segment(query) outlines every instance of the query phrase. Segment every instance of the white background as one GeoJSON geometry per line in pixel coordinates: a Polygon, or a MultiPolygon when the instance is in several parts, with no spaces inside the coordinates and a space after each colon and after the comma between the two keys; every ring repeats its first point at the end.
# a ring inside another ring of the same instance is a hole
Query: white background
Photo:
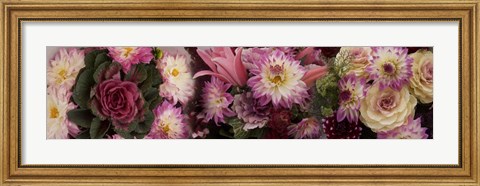
{"type": "Polygon", "coordinates": [[[335,23],[331,22],[315,23],[262,23],[258,22],[244,23],[229,23],[149,22],[107,23],[23,22],[22,41],[22,164],[29,164],[458,164],[458,24],[454,22],[415,22],[395,23],[377,22],[335,23]],[[46,140],[46,58],[46,46],[126,46],[138,46],[434,46],[434,70],[434,140],[265,140],[46,140]]]}

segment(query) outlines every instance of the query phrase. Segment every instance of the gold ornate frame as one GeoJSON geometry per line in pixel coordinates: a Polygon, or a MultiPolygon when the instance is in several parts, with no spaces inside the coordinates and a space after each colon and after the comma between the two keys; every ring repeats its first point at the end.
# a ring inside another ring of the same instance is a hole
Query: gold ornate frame
{"type": "Polygon", "coordinates": [[[2,115],[0,128],[1,160],[1,184],[36,184],[36,183],[65,185],[70,184],[141,184],[213,184],[226,185],[249,184],[291,185],[295,183],[336,184],[361,184],[374,183],[403,185],[410,183],[417,185],[479,185],[478,141],[480,137],[478,133],[480,125],[478,121],[480,101],[480,87],[477,81],[480,77],[478,23],[480,17],[479,0],[434,0],[430,1],[418,0],[386,0],[378,1],[332,0],[248,0],[244,1],[230,0],[206,0],[202,1],[184,0],[173,2],[166,0],[141,0],[133,2],[132,0],[74,0],[70,1],[54,0],[0,0],[2,25],[0,69],[0,111],[2,115]],[[279,21],[455,21],[459,22],[460,100],[460,136],[459,163],[455,165],[436,166],[430,165],[292,165],[200,165],[196,166],[182,165],[114,165],[60,165],[42,165],[34,166],[21,164],[20,101],[21,25],[25,21],[47,21],[219,21],[279,21]]]}

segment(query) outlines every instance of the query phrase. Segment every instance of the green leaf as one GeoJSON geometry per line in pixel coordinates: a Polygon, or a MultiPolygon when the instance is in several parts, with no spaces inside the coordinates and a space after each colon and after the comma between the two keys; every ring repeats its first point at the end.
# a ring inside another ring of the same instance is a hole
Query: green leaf
{"type": "Polygon", "coordinates": [[[147,102],[150,102],[155,99],[159,96],[159,90],[155,88],[150,88],[143,93],[144,97],[147,102]]]}
{"type": "Polygon", "coordinates": [[[150,110],[153,110],[154,109],[161,103],[162,99],[159,95],[158,97],[151,101],[149,107],[150,110]]]}
{"type": "Polygon", "coordinates": [[[99,139],[103,137],[110,127],[110,122],[103,122],[98,118],[94,118],[92,121],[90,129],[90,135],[92,139],[99,139]]]}
{"type": "Polygon", "coordinates": [[[259,128],[253,129],[249,131],[249,137],[253,137],[259,139],[263,138],[263,135],[264,137],[266,131],[265,129],[266,127],[260,129],[259,128]]]}
{"type": "Polygon", "coordinates": [[[143,139],[145,137],[146,133],[140,133],[132,132],[131,135],[132,135],[137,139],[143,139]]]}
{"type": "Polygon", "coordinates": [[[91,139],[90,135],[89,130],[85,130],[81,132],[74,138],[79,139],[91,139]]]}
{"type": "Polygon", "coordinates": [[[126,132],[130,132],[129,133],[133,131],[135,131],[139,124],[139,121],[137,120],[135,120],[131,122],[128,127],[126,131],[126,132]]]}
{"type": "Polygon", "coordinates": [[[229,138],[234,138],[231,134],[223,129],[220,129],[219,134],[219,135],[229,138]]]}
{"type": "Polygon", "coordinates": [[[246,131],[243,129],[244,125],[243,121],[237,118],[231,118],[233,119],[229,119],[227,122],[233,129],[234,135],[233,137],[237,139],[241,139],[248,138],[248,131],[246,131]]]}
{"type": "Polygon", "coordinates": [[[143,122],[139,123],[136,129],[135,128],[135,132],[140,133],[146,133],[150,131],[152,124],[154,120],[154,115],[152,111],[148,110],[145,114],[145,118],[143,122]]]}
{"type": "Polygon", "coordinates": [[[86,69],[86,70],[82,72],[79,76],[74,88],[73,93],[73,98],[75,102],[78,105],[82,108],[88,108],[88,102],[90,98],[90,93],[91,89],[95,82],[93,78],[94,69],[86,69]]]}
{"type": "Polygon", "coordinates": [[[111,63],[110,62],[107,62],[103,63],[97,67],[93,75],[95,82],[98,83],[104,80],[105,78],[105,73],[108,69],[108,67],[109,67],[111,63]]]}
{"type": "Polygon", "coordinates": [[[106,79],[110,79],[115,75],[119,73],[122,68],[121,64],[117,62],[114,62],[110,63],[110,64],[105,72],[104,77],[106,79]]]}
{"type": "Polygon", "coordinates": [[[105,52],[98,54],[95,59],[94,68],[98,68],[99,66],[100,65],[104,63],[105,62],[110,61],[110,59],[106,52],[105,52]]]}
{"type": "Polygon", "coordinates": [[[93,51],[92,51],[85,55],[84,62],[85,62],[86,68],[94,68],[95,61],[98,54],[104,52],[103,50],[95,50],[93,51]]]}
{"type": "Polygon", "coordinates": [[[120,129],[114,128],[114,131],[121,136],[126,139],[133,139],[134,137],[133,135],[126,131],[120,129]]]}
{"type": "Polygon", "coordinates": [[[132,66],[132,67],[128,72],[125,77],[126,82],[127,81],[130,81],[136,83],[141,83],[147,79],[147,72],[144,66],[145,65],[139,64],[132,66]]]}
{"type": "Polygon", "coordinates": [[[89,109],[75,109],[68,112],[67,111],[68,120],[69,120],[77,125],[78,125],[85,128],[90,128],[90,126],[94,117],[95,117],[91,112],[89,109]]]}

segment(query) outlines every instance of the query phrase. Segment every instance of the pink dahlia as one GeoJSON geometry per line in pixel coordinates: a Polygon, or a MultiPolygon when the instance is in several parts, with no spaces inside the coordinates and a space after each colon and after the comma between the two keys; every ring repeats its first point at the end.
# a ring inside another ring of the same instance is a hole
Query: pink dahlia
{"type": "Polygon", "coordinates": [[[340,92],[339,97],[339,107],[337,113],[337,121],[340,122],[346,118],[351,123],[357,123],[359,114],[358,111],[360,107],[360,100],[364,97],[365,93],[364,91],[365,81],[364,79],[357,79],[354,73],[350,73],[341,78],[338,84],[340,92]]]}
{"type": "Polygon", "coordinates": [[[131,66],[135,64],[144,63],[148,64],[153,58],[152,48],[150,47],[106,47],[109,51],[109,56],[115,61],[121,64],[122,66],[123,71],[126,73],[130,70],[131,66]]]}
{"type": "Polygon", "coordinates": [[[236,114],[228,107],[233,101],[233,96],[226,91],[233,85],[226,83],[215,77],[212,77],[210,82],[206,82],[203,91],[202,98],[201,103],[202,101],[203,110],[200,114],[201,117],[203,117],[205,122],[207,122],[213,119],[216,124],[225,123],[224,116],[231,117],[236,114]]]}
{"type": "Polygon", "coordinates": [[[152,127],[149,133],[145,138],[150,139],[183,139],[188,138],[189,134],[189,130],[188,125],[185,119],[181,109],[176,107],[172,104],[165,100],[161,105],[158,106],[153,110],[155,117],[152,127]]]}
{"type": "Polygon", "coordinates": [[[390,131],[380,132],[377,133],[377,138],[380,139],[426,139],[428,138],[428,134],[426,134],[426,132],[427,128],[422,128],[421,125],[421,117],[418,118],[414,120],[413,115],[408,118],[407,123],[401,126],[391,130],[390,131]]]}
{"type": "Polygon", "coordinates": [[[260,105],[257,100],[253,96],[251,92],[244,93],[235,95],[233,104],[232,108],[236,113],[238,118],[246,122],[243,128],[245,131],[256,128],[263,128],[267,123],[269,119],[269,107],[260,105]]]}
{"type": "Polygon", "coordinates": [[[391,87],[392,89],[399,90],[405,85],[409,84],[409,80],[412,76],[412,65],[413,59],[408,56],[408,51],[406,48],[396,47],[372,47],[372,51],[369,59],[370,63],[368,67],[364,70],[370,74],[370,78],[374,80],[375,82],[379,82],[380,90],[382,90],[386,87],[391,87]]]}
{"type": "Polygon", "coordinates": [[[362,129],[360,125],[360,122],[356,123],[351,123],[346,120],[344,120],[340,122],[337,121],[335,116],[336,114],[335,112],[333,116],[322,119],[323,129],[328,139],[357,139],[360,137],[362,129]]]}
{"type": "Polygon", "coordinates": [[[252,89],[254,98],[259,99],[260,105],[266,105],[271,102],[275,108],[283,107],[284,108],[291,108],[294,103],[303,105],[308,97],[307,86],[302,80],[302,78],[305,74],[306,71],[304,67],[300,65],[299,61],[287,56],[282,52],[276,49],[272,54],[260,61],[255,62],[254,66],[251,70],[253,77],[249,78],[247,83],[252,89]]]}
{"type": "Polygon", "coordinates": [[[320,125],[317,119],[313,117],[309,118],[306,118],[301,121],[297,124],[293,124],[288,127],[289,132],[288,133],[288,134],[296,139],[316,139],[320,138],[320,125]]]}

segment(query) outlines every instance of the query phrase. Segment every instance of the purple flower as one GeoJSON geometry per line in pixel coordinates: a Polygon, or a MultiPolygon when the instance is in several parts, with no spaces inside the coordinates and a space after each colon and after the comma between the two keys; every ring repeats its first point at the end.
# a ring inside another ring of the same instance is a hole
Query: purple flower
{"type": "Polygon", "coordinates": [[[370,74],[370,78],[374,80],[375,82],[379,82],[380,90],[382,90],[386,87],[390,87],[396,90],[401,90],[404,85],[408,85],[409,80],[412,76],[412,65],[413,59],[408,56],[408,51],[406,48],[396,47],[372,47],[371,55],[369,59],[370,63],[368,67],[365,70],[370,74]]]}
{"type": "Polygon", "coordinates": [[[306,118],[301,121],[297,124],[293,124],[288,127],[289,132],[288,133],[288,134],[296,139],[318,139],[320,136],[320,125],[318,121],[318,120],[313,117],[309,118],[306,118]]]}
{"type": "Polygon", "coordinates": [[[203,117],[205,122],[207,122],[213,119],[216,124],[225,123],[224,116],[231,117],[236,114],[228,107],[233,101],[233,96],[226,91],[233,85],[225,83],[216,77],[212,76],[211,81],[205,83],[205,87],[203,88],[202,101],[203,111],[200,113],[200,117],[203,117]]]}
{"type": "Polygon", "coordinates": [[[421,117],[418,118],[414,120],[413,115],[408,118],[407,123],[401,126],[391,130],[390,131],[380,132],[377,133],[377,138],[380,139],[426,139],[428,138],[428,134],[426,134],[426,132],[427,128],[422,128],[421,125],[421,117]]]}
{"type": "Polygon", "coordinates": [[[360,107],[360,100],[364,97],[365,93],[364,91],[365,81],[364,79],[357,79],[354,73],[351,73],[344,76],[338,83],[339,88],[340,92],[339,97],[339,106],[337,114],[337,121],[340,122],[346,118],[351,123],[357,123],[359,114],[358,111],[360,107]]]}
{"type": "Polygon", "coordinates": [[[245,131],[256,128],[263,128],[268,121],[269,117],[269,107],[260,105],[256,99],[253,96],[251,92],[248,92],[236,95],[235,95],[233,104],[232,109],[237,113],[237,117],[245,122],[244,129],[245,131]]]}
{"type": "Polygon", "coordinates": [[[135,83],[128,81],[123,81],[116,79],[110,79],[102,82],[98,84],[95,90],[95,97],[91,101],[91,106],[94,113],[103,120],[110,119],[115,127],[126,130],[132,122],[136,119],[142,120],[144,111],[143,110],[144,100],[141,95],[135,83]]]}

